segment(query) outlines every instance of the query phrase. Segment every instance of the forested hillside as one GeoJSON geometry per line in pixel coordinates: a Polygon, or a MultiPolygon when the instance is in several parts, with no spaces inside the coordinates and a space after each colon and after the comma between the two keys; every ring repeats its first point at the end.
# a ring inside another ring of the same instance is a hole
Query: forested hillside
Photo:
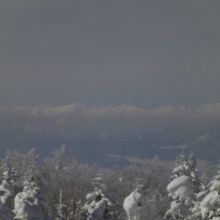
{"type": "Polygon", "coordinates": [[[120,167],[108,169],[93,167],[76,160],[66,151],[65,147],[62,147],[43,162],[39,162],[35,150],[32,150],[27,153],[22,153],[15,151],[7,151],[5,158],[1,162],[0,206],[0,215],[2,220],[46,220],[51,219],[64,220],[103,220],[107,219],[116,220],[160,220],[164,219],[169,220],[216,220],[220,219],[220,185],[219,174],[215,174],[213,178],[209,178],[208,173],[211,167],[203,163],[199,162],[199,167],[200,171],[198,171],[196,159],[194,155],[179,155],[175,163],[162,161],[157,158],[149,160],[142,160],[141,163],[131,164],[125,167],[120,167]]]}

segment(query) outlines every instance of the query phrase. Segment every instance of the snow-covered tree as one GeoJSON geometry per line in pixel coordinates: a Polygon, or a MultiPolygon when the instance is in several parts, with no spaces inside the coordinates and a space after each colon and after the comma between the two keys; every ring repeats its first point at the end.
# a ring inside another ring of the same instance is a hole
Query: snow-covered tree
{"type": "Polygon", "coordinates": [[[62,190],[60,190],[59,195],[59,202],[56,206],[57,212],[57,216],[56,220],[64,220],[64,212],[63,210],[65,206],[66,208],[66,206],[63,202],[63,194],[62,190]]]}
{"type": "Polygon", "coordinates": [[[187,168],[188,172],[187,175],[191,178],[193,190],[194,194],[196,194],[200,192],[202,190],[203,190],[199,177],[198,172],[197,165],[197,161],[195,156],[192,152],[189,157],[187,161],[188,169],[187,168]]]}
{"type": "Polygon", "coordinates": [[[92,184],[92,179],[95,175],[94,173],[95,169],[81,162],[76,160],[69,151],[62,145],[62,148],[56,151],[51,157],[46,159],[44,165],[41,170],[41,190],[43,194],[45,201],[45,205],[48,209],[48,213],[54,218],[58,217],[57,214],[57,210],[55,207],[59,202],[59,192],[62,188],[62,199],[65,204],[65,208],[63,208],[63,214],[64,218],[74,219],[78,219],[81,214],[81,208],[84,203],[85,198],[88,192],[92,191],[94,188],[92,184]]]}
{"type": "Polygon", "coordinates": [[[188,158],[184,155],[180,155],[177,159],[176,167],[174,169],[171,178],[171,182],[167,185],[167,190],[172,201],[170,207],[170,208],[165,215],[166,220],[167,219],[176,220],[180,220],[185,219],[192,214],[192,210],[196,201],[196,194],[199,192],[200,188],[200,182],[197,173],[196,163],[196,159],[194,155],[190,155],[188,158]]]}
{"type": "Polygon", "coordinates": [[[128,195],[125,199],[123,203],[123,207],[126,213],[127,217],[128,220],[141,220],[141,215],[144,208],[144,201],[145,197],[144,195],[142,186],[137,186],[135,190],[128,195]]]}
{"type": "Polygon", "coordinates": [[[220,220],[220,166],[216,176],[214,176],[210,183],[208,187],[208,189],[204,197],[201,201],[194,209],[194,213],[191,218],[188,219],[193,220],[216,220],[220,220]]]}
{"type": "Polygon", "coordinates": [[[86,202],[82,208],[82,216],[87,220],[102,220],[111,219],[113,215],[112,209],[113,205],[112,203],[104,194],[101,189],[96,189],[94,192],[87,194],[86,198],[86,202]]]}
{"type": "Polygon", "coordinates": [[[158,188],[156,187],[149,187],[148,185],[144,184],[137,184],[137,185],[133,191],[125,198],[123,204],[123,208],[126,214],[127,218],[127,220],[142,220],[148,218],[146,219],[153,220],[161,220],[163,211],[164,211],[162,201],[162,195],[158,188]]]}
{"type": "Polygon", "coordinates": [[[2,182],[0,186],[0,219],[13,219],[13,213],[11,209],[10,203],[14,196],[15,191],[14,190],[15,183],[16,173],[15,169],[7,164],[8,163],[3,163],[3,178],[2,182]]]}
{"type": "Polygon", "coordinates": [[[5,158],[3,162],[4,163],[6,163],[12,167],[14,167],[16,168],[17,178],[17,182],[22,188],[23,183],[25,180],[27,173],[31,172],[33,176],[34,175],[37,175],[38,169],[36,164],[37,156],[35,149],[32,149],[26,153],[21,153],[17,151],[7,151],[6,154],[5,158]]]}
{"type": "Polygon", "coordinates": [[[14,219],[17,220],[47,220],[48,218],[44,211],[43,207],[41,203],[41,198],[40,189],[35,181],[33,177],[31,177],[26,179],[24,183],[23,191],[17,194],[14,200],[14,212],[15,216],[14,219]]]}

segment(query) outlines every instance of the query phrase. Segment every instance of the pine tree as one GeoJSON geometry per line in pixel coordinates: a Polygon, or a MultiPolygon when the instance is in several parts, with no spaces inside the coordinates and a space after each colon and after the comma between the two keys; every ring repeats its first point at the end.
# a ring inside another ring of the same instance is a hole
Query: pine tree
{"type": "Polygon", "coordinates": [[[125,199],[123,203],[123,209],[125,210],[128,220],[141,220],[142,216],[141,215],[144,208],[144,194],[143,187],[140,185],[138,185],[133,192],[130,193],[125,199]]]}
{"type": "Polygon", "coordinates": [[[5,220],[9,219],[13,219],[13,213],[11,207],[11,200],[13,199],[15,192],[15,183],[16,173],[15,169],[10,166],[6,163],[3,162],[3,178],[2,182],[0,186],[0,219],[5,219],[5,220]]]}
{"type": "Polygon", "coordinates": [[[197,166],[195,157],[192,153],[188,158],[186,156],[182,154],[177,159],[176,166],[172,172],[171,181],[167,186],[167,190],[172,201],[170,207],[170,208],[165,215],[165,219],[178,220],[186,219],[187,217],[191,215],[196,199],[196,194],[199,192],[200,188],[200,182],[197,174],[198,172],[196,166],[197,166]]]}
{"type": "Polygon", "coordinates": [[[188,174],[186,175],[190,176],[192,183],[193,190],[194,194],[195,194],[199,193],[202,189],[201,183],[198,175],[197,162],[195,155],[192,153],[191,153],[187,161],[188,161],[187,166],[188,164],[188,174]]]}
{"type": "Polygon", "coordinates": [[[93,183],[95,190],[92,192],[87,194],[86,198],[86,202],[82,208],[81,212],[82,214],[83,219],[88,220],[105,220],[114,218],[113,204],[106,196],[103,192],[104,188],[105,190],[105,186],[102,182],[102,180],[100,177],[96,177],[93,181],[93,183]]]}
{"type": "Polygon", "coordinates": [[[28,178],[27,178],[24,183],[23,191],[17,194],[14,200],[14,211],[15,215],[14,219],[17,220],[44,220],[48,219],[48,218],[45,212],[41,203],[41,198],[40,189],[37,184],[33,177],[32,176],[28,178]]]}
{"type": "Polygon", "coordinates": [[[214,176],[209,185],[208,191],[206,195],[202,201],[200,202],[199,209],[197,209],[197,215],[200,219],[205,220],[220,220],[220,166],[219,169],[216,175],[214,176]]]}
{"type": "Polygon", "coordinates": [[[111,219],[112,215],[111,213],[111,209],[113,205],[109,199],[105,196],[101,190],[96,189],[94,192],[87,194],[86,198],[86,202],[82,208],[82,216],[87,220],[102,220],[111,219]]]}

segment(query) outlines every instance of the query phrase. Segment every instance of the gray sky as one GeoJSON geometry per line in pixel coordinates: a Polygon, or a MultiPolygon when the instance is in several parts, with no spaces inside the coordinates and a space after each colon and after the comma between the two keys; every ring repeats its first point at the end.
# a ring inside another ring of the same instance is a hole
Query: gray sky
{"type": "Polygon", "coordinates": [[[163,0],[154,1],[124,0],[86,0],[72,1],[62,0],[24,1],[0,0],[0,105],[27,105],[47,103],[59,105],[77,102],[87,105],[98,106],[112,104],[121,104],[137,105],[149,107],[155,107],[165,105],[198,105],[208,103],[218,102],[220,98],[219,88],[220,76],[219,72],[220,68],[220,1],[194,0],[177,1],[163,0]]]}

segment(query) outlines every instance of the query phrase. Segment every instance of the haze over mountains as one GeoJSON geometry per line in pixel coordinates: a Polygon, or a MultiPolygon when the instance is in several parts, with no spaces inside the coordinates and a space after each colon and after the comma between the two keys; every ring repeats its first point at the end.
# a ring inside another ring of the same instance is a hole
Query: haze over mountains
{"type": "Polygon", "coordinates": [[[125,105],[96,107],[87,107],[77,104],[58,106],[50,106],[46,105],[29,107],[25,106],[11,107],[0,107],[0,133],[1,139],[0,141],[2,153],[6,148],[13,149],[28,149],[34,146],[42,157],[63,144],[67,145],[73,152],[77,158],[93,163],[103,163],[109,161],[111,164],[112,155],[151,157],[157,155],[163,159],[173,159],[177,153],[183,150],[189,151],[193,151],[201,158],[212,161],[218,159],[220,154],[220,140],[219,136],[220,128],[220,103],[215,104],[201,105],[200,107],[192,108],[180,106],[168,106],[152,109],[125,105]]]}
{"type": "Polygon", "coordinates": [[[158,1],[120,0],[105,1],[95,0],[91,1],[29,0],[16,1],[0,0],[0,57],[0,148],[3,154],[6,148],[27,150],[35,146],[42,157],[64,144],[71,149],[77,158],[93,163],[113,163],[119,155],[150,157],[157,155],[164,159],[171,159],[182,150],[193,151],[200,157],[212,161],[217,160],[220,154],[220,95],[219,91],[220,73],[220,25],[220,1],[195,0],[189,1],[162,0],[158,1]],[[81,104],[65,105],[76,102],[81,104]]]}

